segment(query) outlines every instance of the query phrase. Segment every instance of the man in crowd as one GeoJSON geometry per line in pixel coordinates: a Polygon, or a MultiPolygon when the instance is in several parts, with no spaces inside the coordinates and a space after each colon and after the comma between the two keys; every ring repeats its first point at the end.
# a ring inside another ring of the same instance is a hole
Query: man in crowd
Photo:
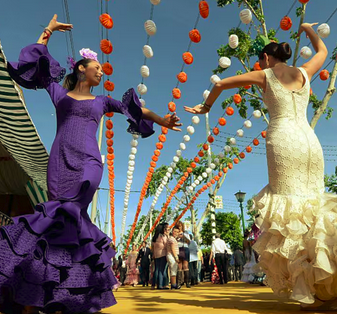
{"type": "Polygon", "coordinates": [[[242,250],[241,250],[237,247],[233,254],[234,258],[234,262],[235,270],[234,272],[235,276],[235,281],[241,280],[242,275],[242,271],[244,263],[244,256],[242,250]]]}
{"type": "Polygon", "coordinates": [[[149,274],[151,259],[151,252],[150,248],[147,247],[147,243],[144,241],[143,240],[142,247],[141,249],[140,249],[138,254],[136,263],[138,263],[138,262],[140,258],[141,274],[141,279],[144,287],[145,285],[148,286],[149,278],[149,274]]]}
{"type": "Polygon", "coordinates": [[[126,278],[127,269],[126,260],[127,262],[126,254],[122,254],[124,255],[120,255],[118,259],[118,268],[120,275],[120,281],[122,286],[126,285],[124,283],[124,282],[126,278]]]}
{"type": "Polygon", "coordinates": [[[215,262],[218,269],[219,277],[220,284],[227,284],[228,280],[228,270],[227,249],[226,242],[221,239],[220,238],[220,234],[218,233],[217,232],[215,238],[212,243],[211,249],[210,264],[213,257],[215,258],[215,262]]]}

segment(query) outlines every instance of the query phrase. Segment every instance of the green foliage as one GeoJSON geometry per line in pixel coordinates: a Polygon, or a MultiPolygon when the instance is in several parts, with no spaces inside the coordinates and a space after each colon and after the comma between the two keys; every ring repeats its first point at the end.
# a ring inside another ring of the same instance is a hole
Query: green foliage
{"type": "Polygon", "coordinates": [[[299,17],[304,13],[304,9],[302,5],[301,7],[296,8],[296,16],[299,17]]]}
{"type": "MultiPolygon", "coordinates": [[[[168,166],[164,165],[160,167],[156,169],[156,170],[153,174],[152,179],[149,185],[145,198],[155,195],[155,193],[160,184],[162,179],[166,173],[167,171],[168,166]]],[[[172,179],[171,177],[170,180],[172,179]]]]}
{"type": "MultiPolygon", "coordinates": [[[[315,112],[319,109],[322,104],[322,101],[320,100],[318,100],[317,95],[313,93],[309,98],[309,104],[311,104],[315,112]]],[[[326,120],[329,120],[332,116],[334,110],[332,107],[328,106],[327,107],[323,112],[326,116],[326,120]]]]}
{"type": "Polygon", "coordinates": [[[246,213],[250,218],[247,220],[248,224],[247,228],[248,230],[251,229],[252,225],[254,224],[255,218],[258,212],[255,210],[253,210],[253,205],[254,205],[252,197],[251,199],[247,200],[246,207],[246,213]]]}
{"type": "MultiPolygon", "coordinates": [[[[215,214],[216,226],[216,231],[221,234],[221,238],[228,244],[233,251],[237,246],[241,247],[242,245],[243,238],[242,234],[242,230],[240,220],[238,216],[232,212],[229,213],[219,212],[215,214]]],[[[202,239],[202,243],[207,246],[210,246],[212,242],[212,228],[210,219],[203,223],[201,232],[200,233],[202,239]]]]}
{"type": "Polygon", "coordinates": [[[331,175],[332,176],[325,175],[324,179],[325,185],[325,186],[328,190],[330,192],[337,194],[337,167],[335,167],[335,174],[331,175]]]}
{"type": "MultiPolygon", "coordinates": [[[[235,0],[217,0],[217,6],[222,7],[226,7],[224,6],[228,5],[232,4],[235,0]]],[[[247,0],[247,1],[252,7],[255,11],[259,10],[259,0],[247,0]]],[[[240,6],[246,2],[243,0],[237,0],[238,6],[240,6]]]]}
{"type": "Polygon", "coordinates": [[[332,54],[331,58],[332,60],[336,60],[337,54],[337,46],[336,46],[333,51],[332,54]]]}

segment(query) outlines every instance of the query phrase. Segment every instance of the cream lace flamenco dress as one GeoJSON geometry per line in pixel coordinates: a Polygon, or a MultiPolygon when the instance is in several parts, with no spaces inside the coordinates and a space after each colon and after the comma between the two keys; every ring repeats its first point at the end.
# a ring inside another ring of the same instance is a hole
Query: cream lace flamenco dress
{"type": "Polygon", "coordinates": [[[307,74],[303,68],[299,68],[305,79],[305,84],[301,89],[292,91],[285,88],[278,80],[271,69],[265,69],[267,85],[263,98],[270,114],[270,122],[267,132],[266,144],[269,180],[269,184],[254,198],[255,208],[260,213],[255,223],[263,232],[253,247],[260,255],[260,264],[267,276],[266,283],[277,295],[291,298],[305,304],[311,304],[315,302],[315,297],[321,300],[329,300],[337,297],[337,277],[336,273],[337,253],[337,195],[325,193],[324,180],[324,163],[322,149],[316,136],[307,121],[306,113],[308,104],[310,85],[307,74]]]}

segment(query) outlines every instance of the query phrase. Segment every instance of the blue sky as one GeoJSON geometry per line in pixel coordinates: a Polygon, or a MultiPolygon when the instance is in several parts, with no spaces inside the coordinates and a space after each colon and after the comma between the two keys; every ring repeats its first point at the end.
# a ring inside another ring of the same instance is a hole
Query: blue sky
{"type": "MultiPolygon", "coordinates": [[[[198,12],[198,0],[163,0],[154,9],[153,19],[157,26],[157,34],[149,39],[154,52],[154,57],[148,61],[151,76],[144,80],[149,92],[144,96],[148,108],[163,116],[167,111],[167,104],[171,99],[171,90],[176,86],[176,77],[182,65],[182,53],[186,51],[189,41],[188,32],[193,28],[198,12]]],[[[169,133],[157,166],[170,163],[193,116],[183,111],[183,105],[192,106],[201,102],[203,91],[208,88],[213,69],[217,67],[218,58],[216,51],[220,45],[228,42],[227,30],[239,24],[239,9],[236,4],[221,8],[217,8],[215,0],[209,0],[210,14],[209,19],[200,19],[198,28],[203,38],[199,44],[193,44],[191,50],[195,60],[193,64],[185,67],[185,71],[188,75],[188,81],[181,86],[182,96],[177,102],[177,112],[184,124],[182,133],[169,133]]],[[[115,84],[114,98],[119,99],[128,88],[137,86],[141,80],[139,71],[144,59],[142,48],[146,41],[146,35],[143,24],[149,18],[151,5],[149,0],[109,1],[109,11],[114,21],[114,27],[108,33],[115,49],[110,58],[115,71],[111,79],[115,84]]],[[[21,48],[36,41],[43,29],[41,25],[46,26],[54,13],[58,13],[60,21],[65,21],[62,6],[62,0],[47,1],[43,0],[12,0],[3,2],[0,14],[0,38],[7,60],[16,61],[21,48]]],[[[266,157],[262,154],[251,154],[228,175],[219,193],[228,205],[227,210],[239,213],[239,207],[234,195],[239,189],[246,192],[248,198],[255,194],[268,183],[266,157]]],[[[82,48],[90,48],[99,52],[100,31],[98,18],[99,12],[98,1],[69,0],[69,8],[71,20],[74,25],[73,35],[76,53],[82,48]]],[[[27,107],[44,144],[49,152],[55,134],[56,124],[53,105],[45,91],[24,90],[27,107]]],[[[130,150],[131,135],[126,133],[127,123],[123,116],[115,115],[114,120],[115,141],[114,145],[116,157],[115,163],[116,175],[115,188],[121,190],[125,188],[128,157],[130,150]]],[[[160,129],[156,126],[156,134],[150,138],[140,140],[132,189],[137,191],[141,189],[160,129]]],[[[292,4],[292,0],[283,1],[271,0],[265,2],[264,9],[268,28],[277,28],[280,20],[287,12],[292,4]]],[[[336,7],[335,0],[325,0],[323,6],[322,1],[310,0],[305,21],[324,23],[336,7]]],[[[322,117],[315,130],[324,148],[337,145],[336,131],[337,113],[328,122],[322,117]]],[[[64,33],[54,33],[49,44],[50,53],[66,68],[67,49],[64,33]]],[[[184,157],[193,158],[198,150],[196,145],[205,140],[204,118],[200,115],[201,121],[184,153],[184,157]]],[[[215,104],[210,115],[210,123],[213,127],[222,114],[221,101],[236,92],[231,90],[223,92],[215,104]]],[[[122,214],[124,193],[116,192],[116,232],[119,236],[122,214]]],[[[337,13],[329,22],[332,34],[324,41],[331,53],[336,44],[335,35],[337,28],[337,13]]],[[[230,117],[224,131],[234,134],[242,125],[243,120],[236,114],[230,117]]],[[[139,193],[131,193],[127,225],[132,223],[139,197],[139,193]]],[[[253,120],[253,128],[245,132],[245,136],[256,137],[265,126],[262,120],[253,120]]],[[[321,99],[328,84],[317,79],[311,86],[321,99]]],[[[231,68],[220,76],[222,78],[233,74],[243,66],[233,59],[231,68]]],[[[108,193],[102,190],[99,197],[100,210],[104,212],[108,193]]],[[[327,161],[325,168],[326,174],[333,174],[337,161],[327,161]]],[[[197,208],[202,211],[207,202],[206,193],[196,203],[197,208]]],[[[281,30],[277,34],[280,41],[289,41],[289,33],[281,30]]],[[[294,8],[289,15],[294,21],[293,30],[297,29],[298,22],[294,8]]],[[[153,199],[144,201],[142,214],[146,214],[153,199]]],[[[326,159],[334,160],[336,153],[325,149],[326,159]]],[[[100,187],[108,188],[106,170],[100,187]]],[[[164,200],[164,192],[157,203],[159,209],[164,200]]],[[[301,46],[308,44],[308,40],[302,35],[301,46]]],[[[102,95],[102,86],[95,89],[94,93],[102,95]]],[[[329,100],[332,107],[337,99],[335,95],[329,100]]],[[[220,152],[220,147],[214,146],[214,152],[220,152]]],[[[309,108],[308,115],[310,120],[313,111],[309,108]]],[[[257,152],[263,153],[263,149],[256,149],[257,152]]],[[[298,65],[305,62],[300,58],[298,65]]],[[[218,145],[224,144],[217,140],[218,145]]],[[[244,30],[248,27],[241,25],[244,30]]]]}

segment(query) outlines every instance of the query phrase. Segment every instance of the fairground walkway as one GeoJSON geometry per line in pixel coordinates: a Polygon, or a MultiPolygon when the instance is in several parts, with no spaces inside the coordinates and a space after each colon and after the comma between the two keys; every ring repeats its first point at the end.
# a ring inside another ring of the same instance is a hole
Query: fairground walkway
{"type": "Polygon", "coordinates": [[[203,283],[190,289],[184,287],[180,290],[167,290],[163,291],[155,290],[151,290],[150,287],[122,287],[115,293],[118,303],[117,305],[103,311],[104,314],[113,313],[120,313],[124,314],[135,313],[155,313],[196,314],[201,313],[205,314],[212,313],[230,314],[263,313],[270,314],[315,313],[300,311],[300,307],[298,303],[280,299],[276,297],[269,288],[243,283],[231,282],[226,285],[213,285],[210,283],[203,283]]]}

